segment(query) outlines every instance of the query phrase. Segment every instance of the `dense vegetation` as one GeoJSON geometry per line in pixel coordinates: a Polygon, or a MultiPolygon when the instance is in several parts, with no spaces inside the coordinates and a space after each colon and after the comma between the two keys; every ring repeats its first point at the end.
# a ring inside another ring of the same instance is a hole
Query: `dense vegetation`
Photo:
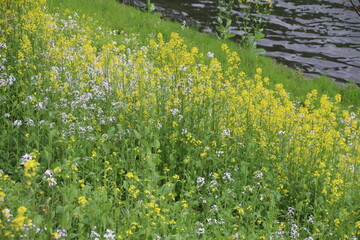
{"type": "Polygon", "coordinates": [[[0,0],[0,193],[0,239],[284,239],[355,239],[360,233],[360,191],[359,174],[360,152],[360,129],[358,108],[342,105],[340,94],[330,97],[313,90],[301,98],[290,95],[281,83],[274,84],[260,64],[254,67],[252,74],[242,69],[244,59],[225,44],[215,51],[204,51],[199,47],[188,47],[178,32],[165,37],[162,33],[154,33],[146,43],[135,35],[105,27],[91,17],[68,11],[48,11],[45,0],[0,0]]]}

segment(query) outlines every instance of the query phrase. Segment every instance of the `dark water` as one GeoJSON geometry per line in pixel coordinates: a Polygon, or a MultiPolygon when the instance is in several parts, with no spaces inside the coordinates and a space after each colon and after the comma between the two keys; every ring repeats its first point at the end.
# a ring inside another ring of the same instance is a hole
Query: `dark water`
{"type": "MultiPolygon", "coordinates": [[[[360,16],[358,16],[348,0],[275,0],[274,7],[265,31],[266,37],[259,42],[258,46],[263,48],[267,51],[266,55],[272,57],[277,61],[297,69],[303,69],[306,74],[313,76],[324,74],[340,82],[354,81],[360,85],[360,16]]],[[[213,32],[215,24],[215,18],[217,14],[216,0],[152,0],[157,10],[162,13],[165,17],[183,22],[185,21],[187,25],[196,26],[202,31],[213,32]]],[[[142,7],[146,5],[146,0],[123,0],[123,2],[142,7]]],[[[240,15],[239,6],[235,4],[233,15],[240,15]]],[[[231,29],[232,32],[239,33],[235,24],[231,29]]],[[[358,0],[352,0],[356,3],[360,3],[358,0]]]]}

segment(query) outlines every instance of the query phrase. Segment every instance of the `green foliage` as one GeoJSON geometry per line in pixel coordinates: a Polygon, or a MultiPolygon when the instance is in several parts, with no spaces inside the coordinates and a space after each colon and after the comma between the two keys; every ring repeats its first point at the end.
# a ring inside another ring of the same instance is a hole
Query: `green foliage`
{"type": "Polygon", "coordinates": [[[147,11],[151,13],[151,12],[155,11],[155,6],[152,2],[151,4],[151,0],[147,0],[147,8],[146,6],[147,11]]]}
{"type": "MultiPolygon", "coordinates": [[[[91,1],[85,6],[82,1],[64,1],[60,8],[47,10],[44,1],[14,1],[0,0],[0,56],[1,71],[0,101],[0,239],[7,239],[228,239],[283,239],[295,238],[338,239],[356,237],[359,233],[359,125],[358,108],[341,105],[341,95],[327,90],[328,80],[324,78],[317,84],[321,88],[305,93],[301,103],[284,89],[283,85],[266,76],[276,72],[268,59],[255,57],[249,51],[236,51],[222,42],[200,35],[198,39],[212,39],[214,45],[204,46],[205,51],[189,44],[192,31],[178,27],[178,31],[188,37],[185,41],[179,33],[149,35],[146,28],[138,34],[124,32],[120,27],[132,28],[116,18],[105,25],[101,13],[117,9],[112,1],[91,1]],[[67,4],[79,5],[92,17],[67,10],[67,4]],[[329,92],[329,96],[320,94],[321,89],[329,92]],[[89,13],[100,10],[100,16],[89,13]],[[208,52],[216,43],[220,46],[208,52]],[[243,69],[252,69],[249,74],[243,69]]],[[[153,16],[118,5],[127,13],[127,19],[153,16]]],[[[279,81],[297,75],[289,71],[279,76],[279,81]]],[[[150,26],[160,25],[158,17],[151,17],[150,26]]],[[[177,25],[162,23],[165,30],[177,25]]]]}
{"type": "Polygon", "coordinates": [[[256,45],[258,41],[265,37],[263,33],[265,27],[272,10],[273,6],[271,0],[262,0],[258,1],[250,0],[239,0],[242,16],[238,20],[238,28],[245,33],[242,36],[242,45],[252,50],[256,55],[264,54],[266,50],[262,49],[256,50],[256,45]]]}
{"type": "Polygon", "coordinates": [[[232,12],[234,1],[235,0],[231,0],[227,2],[226,0],[218,0],[218,13],[216,18],[217,24],[216,28],[218,36],[221,39],[229,39],[235,37],[235,34],[230,33],[229,27],[231,26],[232,22],[232,12]]]}
{"type": "MultiPolygon", "coordinates": [[[[271,1],[266,0],[262,1],[244,0],[239,0],[241,16],[236,19],[238,24],[238,29],[242,32],[240,44],[245,48],[250,50],[253,54],[257,55],[261,55],[265,54],[265,50],[257,48],[257,43],[266,36],[263,33],[264,28],[270,15],[272,9],[272,5],[271,1]]],[[[229,39],[235,37],[236,35],[231,33],[229,29],[232,24],[232,13],[234,2],[234,0],[227,1],[225,0],[218,0],[218,7],[217,24],[216,28],[217,32],[219,38],[224,39],[229,39]]]]}

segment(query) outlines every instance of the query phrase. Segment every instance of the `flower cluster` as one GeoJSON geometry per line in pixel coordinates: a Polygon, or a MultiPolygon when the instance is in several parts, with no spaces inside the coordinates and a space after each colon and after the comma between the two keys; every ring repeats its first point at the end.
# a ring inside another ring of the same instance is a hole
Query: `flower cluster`
{"type": "Polygon", "coordinates": [[[56,239],[76,238],[105,239],[177,238],[182,239],[208,238],[247,239],[344,239],[359,235],[359,198],[360,128],[358,110],[340,105],[341,95],[332,99],[313,90],[300,102],[294,100],[281,84],[273,84],[260,66],[254,66],[254,75],[248,75],[242,71],[241,52],[234,51],[226,44],[220,46],[224,57],[203,53],[196,47],[189,47],[179,33],[151,35],[147,45],[139,46],[138,37],[101,27],[91,18],[67,11],[55,13],[46,9],[46,1],[0,0],[0,143],[1,155],[4,160],[0,162],[0,233],[7,238],[56,239]]]}

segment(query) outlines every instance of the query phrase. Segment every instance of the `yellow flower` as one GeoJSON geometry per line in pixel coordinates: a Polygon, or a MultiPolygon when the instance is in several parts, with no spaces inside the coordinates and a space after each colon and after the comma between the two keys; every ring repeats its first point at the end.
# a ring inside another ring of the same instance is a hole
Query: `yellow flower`
{"type": "Polygon", "coordinates": [[[59,239],[60,235],[59,233],[55,232],[50,235],[52,235],[54,239],[59,239]]]}
{"type": "Polygon", "coordinates": [[[6,194],[4,192],[0,191],[0,202],[3,202],[6,196],[6,194]]]}
{"type": "Polygon", "coordinates": [[[285,227],[285,222],[280,222],[279,229],[284,229],[285,227]]]}
{"type": "Polygon", "coordinates": [[[12,226],[15,231],[20,231],[24,225],[24,221],[26,220],[26,217],[22,215],[19,215],[15,217],[12,221],[14,223],[13,226],[12,226]]]}
{"type": "Polygon", "coordinates": [[[74,171],[78,171],[78,166],[76,164],[72,164],[71,167],[74,171]]]}
{"type": "Polygon", "coordinates": [[[257,74],[261,75],[262,73],[262,69],[261,68],[257,68],[256,71],[257,74]]]}
{"type": "Polygon", "coordinates": [[[24,174],[25,176],[31,178],[29,177],[34,177],[36,175],[37,167],[37,166],[41,165],[35,160],[30,160],[24,163],[24,174]]]}
{"type": "Polygon", "coordinates": [[[341,95],[339,94],[338,93],[335,97],[335,101],[336,103],[340,103],[342,99],[341,100],[341,95]]]}
{"type": "Polygon", "coordinates": [[[78,204],[82,205],[82,207],[84,207],[88,201],[87,200],[85,196],[80,196],[78,199],[78,204]]]}
{"type": "Polygon", "coordinates": [[[23,215],[27,210],[27,208],[23,206],[20,206],[17,211],[19,215],[23,215]]]}
{"type": "Polygon", "coordinates": [[[132,235],[133,235],[133,233],[131,229],[127,230],[125,231],[127,232],[125,232],[127,236],[132,235]]]}
{"type": "Polygon", "coordinates": [[[355,228],[356,228],[360,229],[360,221],[357,221],[355,224],[355,228]]]}
{"type": "Polygon", "coordinates": [[[10,214],[10,210],[7,208],[6,208],[2,210],[2,213],[5,218],[8,219],[13,215],[10,214]]]}
{"type": "Polygon", "coordinates": [[[125,175],[125,176],[129,178],[133,178],[134,177],[133,173],[129,172],[125,175]]]}

